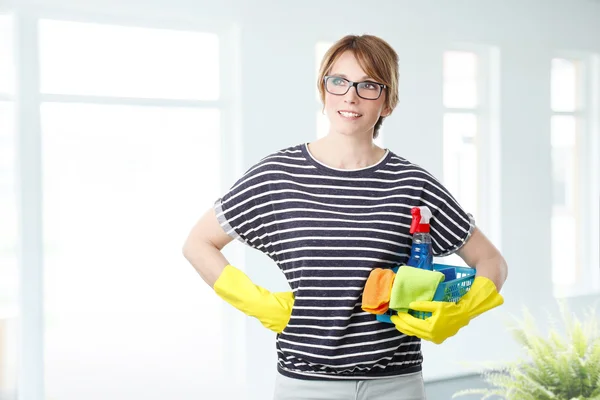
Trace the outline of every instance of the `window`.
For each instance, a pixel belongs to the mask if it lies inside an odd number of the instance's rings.
[[[498,50],[493,48],[477,48],[467,50],[461,49],[444,51],[443,58],[443,183],[465,210],[473,215],[477,224],[496,245],[500,247],[499,195],[499,161],[498,108],[499,94],[497,88],[499,81],[499,57]],[[465,264],[458,256],[452,256],[446,262],[453,264]]]
[[[19,281],[17,257],[17,201],[15,176],[16,172],[16,141],[14,117],[14,102],[13,98],[15,87],[13,40],[13,16],[6,14],[0,14],[0,397],[6,396],[11,399],[16,398],[16,380],[17,354],[16,333],[18,313],[18,285]]]
[[[598,175],[596,161],[598,157],[598,132],[594,125],[597,121],[597,99],[593,93],[599,89],[593,75],[598,73],[598,62],[594,57],[555,57],[551,62],[551,128],[550,137],[552,164],[552,219],[551,223],[552,241],[551,252],[553,277],[555,295],[559,296],[583,293],[598,289],[597,239]]]
[[[40,20],[40,74],[44,217],[44,226],[45,382],[47,397],[62,400],[82,399],[93,391],[98,398],[171,397],[184,394],[201,398],[208,396],[205,382],[220,379],[222,339],[219,299],[200,287],[197,275],[181,255],[181,247],[200,210],[208,208],[220,193],[220,153],[222,109],[220,104],[219,37],[215,34],[52,20]],[[176,364],[179,375],[176,382],[167,381],[155,386]],[[212,311],[215,323],[206,324]]]
[[[44,20],[41,24],[40,46],[41,72],[41,91],[45,93],[119,97],[209,100],[219,99],[219,44],[217,35],[197,32],[176,31],[85,23]]]
[[[463,206],[467,210],[477,217],[479,213],[478,178],[478,117],[481,112],[478,89],[479,73],[479,58],[476,53],[460,51],[448,51],[444,53],[443,72],[443,101],[445,109],[443,124],[443,146],[444,152],[443,163],[443,177],[445,185]]]
[[[329,120],[327,116],[324,112],[319,93],[318,88],[316,90],[317,111],[316,114],[316,125],[317,137],[320,138],[326,136],[329,131]],[[315,58],[316,64],[315,83],[318,76],[321,62],[326,52],[334,44],[330,42],[318,42],[315,48],[316,57]],[[384,148],[383,139],[385,123],[380,128],[378,137],[373,141],[379,146]]]

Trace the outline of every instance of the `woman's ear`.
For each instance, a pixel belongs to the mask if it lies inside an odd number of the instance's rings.
[[[386,106],[385,105],[380,115],[382,117],[387,117],[392,113],[392,109],[390,107]]]

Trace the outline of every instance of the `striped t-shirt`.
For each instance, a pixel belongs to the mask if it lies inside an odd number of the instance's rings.
[[[215,211],[222,227],[229,235],[268,255],[284,274],[295,296],[291,318],[286,328],[276,339],[279,372],[286,376],[303,379],[375,379],[420,371],[422,359],[420,339],[402,334],[393,325],[377,321],[375,315],[361,310],[362,293],[369,274],[375,268],[390,268],[408,261],[412,237],[409,233],[412,207],[425,205],[429,207],[433,215],[430,223],[434,255],[439,256],[453,253],[467,240],[474,226],[473,218],[464,211],[444,187],[427,171],[390,151],[375,165],[361,169],[344,170],[328,167],[311,156],[305,143],[268,155],[247,171],[215,205]]]

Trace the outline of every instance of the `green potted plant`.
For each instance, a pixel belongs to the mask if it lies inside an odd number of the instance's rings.
[[[454,394],[453,398],[475,394],[482,395],[481,399],[531,400],[600,400],[600,340],[599,321],[594,309],[590,308],[585,314],[583,322],[567,310],[565,304],[559,303],[564,329],[564,334],[559,333],[553,321],[547,337],[543,337],[539,334],[532,316],[528,310],[524,310],[524,318],[511,329],[514,338],[523,348],[526,357],[513,362],[499,369],[490,370],[483,373],[484,380],[492,386],[491,388],[462,390]]]

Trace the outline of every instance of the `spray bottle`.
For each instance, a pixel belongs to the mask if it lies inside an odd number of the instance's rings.
[[[422,206],[418,207],[413,207],[411,211],[412,217],[410,232],[413,236],[410,258],[407,263],[407,265],[418,268],[429,270],[433,270],[433,259],[432,242],[430,232],[430,225],[429,223],[432,216],[430,209],[426,206]]]

